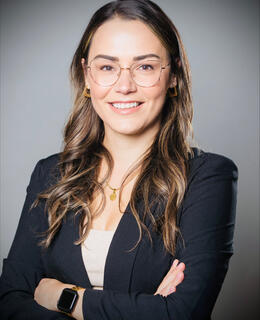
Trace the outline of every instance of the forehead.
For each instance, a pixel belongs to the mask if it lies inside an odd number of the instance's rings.
[[[89,61],[99,54],[104,54],[117,57],[121,60],[129,60],[136,56],[148,54],[154,54],[159,55],[163,61],[167,58],[167,51],[158,37],[146,24],[138,20],[126,20],[119,18],[113,18],[100,26],[95,33],[92,39],[89,52]]]

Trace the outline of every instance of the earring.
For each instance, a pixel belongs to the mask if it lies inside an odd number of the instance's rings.
[[[87,98],[91,98],[90,91],[90,89],[86,86],[83,91],[83,95]]]
[[[172,88],[169,88],[168,91],[169,97],[172,97],[170,98],[178,96],[177,89],[177,87],[175,86]],[[172,90],[173,89],[173,92]]]

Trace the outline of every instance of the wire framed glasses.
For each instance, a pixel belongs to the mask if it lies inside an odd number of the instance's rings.
[[[117,62],[108,60],[103,58],[96,58],[91,61],[89,65],[86,65],[90,72],[92,79],[99,85],[106,87],[114,85],[118,80],[121,74],[122,70],[129,70],[131,77],[135,83],[139,86],[144,87],[150,87],[154,85],[159,81],[161,74],[162,70],[166,69],[170,64],[163,66],[159,60],[144,60],[134,63],[129,67],[121,67]]]

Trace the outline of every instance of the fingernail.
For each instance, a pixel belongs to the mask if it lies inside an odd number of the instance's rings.
[[[182,267],[181,268],[185,267],[185,264],[182,262],[181,261],[178,265],[178,267]]]
[[[172,264],[172,266],[175,265],[177,265],[179,261],[178,259],[175,259]]]
[[[169,289],[168,294],[175,292],[176,288],[174,287],[173,287]]]

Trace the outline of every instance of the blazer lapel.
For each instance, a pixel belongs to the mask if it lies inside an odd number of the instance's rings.
[[[82,245],[75,245],[74,243],[79,237],[79,224],[80,220],[78,215],[74,218],[76,219],[72,218],[73,222],[71,222],[73,225],[73,231],[74,229],[73,237],[72,241],[70,241],[72,248],[71,253],[72,257],[72,261],[76,261],[75,262],[73,266],[74,274],[74,281],[75,285],[83,286],[85,288],[90,288],[92,287],[85,267],[82,255],[81,246]]]
[[[138,226],[136,220],[133,215],[130,208],[130,204],[129,203],[120,221],[112,239],[109,249],[106,261],[104,275],[104,289],[117,290],[123,292],[128,292],[130,284],[133,265],[137,251],[138,251],[139,245],[133,250],[131,250],[135,245],[138,240],[139,236],[139,231]],[[140,202],[138,205],[140,206]]]
[[[141,242],[135,247],[136,244],[139,238],[139,229],[135,218],[130,208],[130,204],[129,203],[122,217],[116,230],[110,245],[105,265],[104,280],[104,289],[117,290],[121,292],[129,292],[130,290],[131,279],[133,267],[136,255],[139,249]],[[163,211],[162,205],[161,207],[158,201],[154,201],[150,212],[157,218]],[[139,199],[137,203],[136,208],[140,216],[142,220],[144,209],[144,202]],[[151,224],[150,220],[147,216],[144,221],[149,230]],[[151,198],[155,199],[152,195],[149,198],[149,203],[153,202]]]

